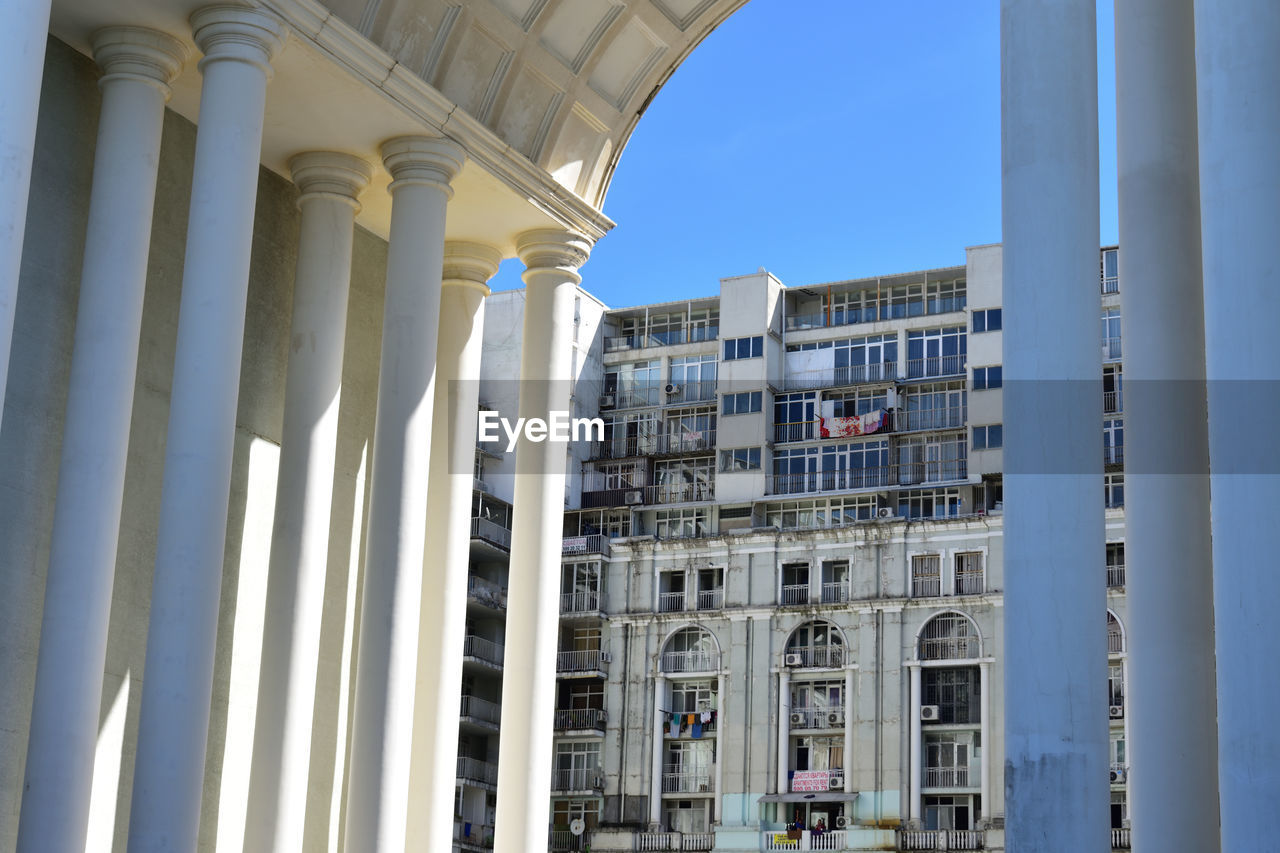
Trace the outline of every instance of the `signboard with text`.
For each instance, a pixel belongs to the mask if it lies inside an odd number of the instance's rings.
[[[820,792],[829,790],[829,772],[825,770],[811,770],[809,771],[797,771],[793,774],[791,788],[792,792]]]

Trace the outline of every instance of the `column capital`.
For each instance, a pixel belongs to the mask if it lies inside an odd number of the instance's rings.
[[[465,163],[466,152],[457,142],[441,137],[419,136],[401,136],[383,142],[381,149],[384,165],[393,178],[389,189],[393,193],[401,187],[412,184],[434,186],[451,198],[453,193],[451,183]]]
[[[323,198],[338,200],[348,204],[358,211],[360,207],[357,198],[368,184],[372,175],[372,167],[368,162],[358,157],[340,152],[313,151],[298,154],[289,159],[289,163],[292,179],[301,191],[298,206],[309,200]]]
[[[169,86],[181,71],[189,55],[189,48],[176,38],[156,30],[131,26],[114,26],[98,30],[91,35],[90,41],[95,61],[105,73],[99,81],[100,88],[111,82],[123,79],[135,80],[156,87],[168,101],[171,93]]]
[[[580,283],[581,278],[577,271],[587,260],[592,246],[591,240],[583,234],[574,231],[555,229],[538,229],[521,233],[517,240],[517,253],[526,266],[526,273],[550,270],[557,270],[573,280],[575,284]]]
[[[189,19],[195,42],[204,55],[199,64],[202,71],[208,63],[227,60],[244,62],[260,69],[269,77],[272,73],[271,62],[283,45],[287,31],[285,25],[276,17],[258,9],[241,6],[215,5],[196,10]]]
[[[463,241],[447,241],[444,248],[443,285],[465,287],[476,290],[486,297],[491,293],[488,282],[497,272],[501,259],[501,253],[495,248],[482,243]]]

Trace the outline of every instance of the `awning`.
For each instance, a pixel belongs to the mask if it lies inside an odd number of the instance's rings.
[[[793,792],[764,795],[758,799],[758,804],[775,803],[816,803],[851,802],[858,797],[858,792],[832,791],[824,791],[822,792]]]

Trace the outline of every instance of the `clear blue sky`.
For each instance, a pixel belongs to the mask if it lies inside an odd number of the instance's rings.
[[[697,47],[649,106],[623,154],[604,208],[619,225],[597,245],[583,272],[583,286],[614,307],[715,294],[719,278],[767,268],[789,286],[961,264],[966,246],[1000,241],[999,1],[995,0],[751,0]],[[1116,242],[1114,107],[1113,0],[1098,0],[1102,216],[1100,244]],[[495,290],[521,287],[519,261],[507,261],[494,284]]]

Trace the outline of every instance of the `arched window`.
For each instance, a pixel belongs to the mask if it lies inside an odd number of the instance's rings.
[[[1108,653],[1115,654],[1125,652],[1123,631],[1121,626],[1114,614],[1108,611],[1107,616],[1107,643]]]
[[[845,646],[844,639],[838,628],[831,623],[823,620],[815,620],[802,625],[793,632],[788,641],[785,652],[786,656],[784,662],[807,667],[842,667],[845,662]]]
[[[919,637],[918,650],[918,659],[923,660],[972,659],[980,656],[980,636],[974,623],[966,616],[957,612],[946,612],[933,617],[924,627]]]
[[[664,647],[660,663],[660,671],[673,673],[684,672],[706,672],[720,670],[720,658],[718,645],[713,635],[702,627],[690,626],[679,630],[669,638]]]

